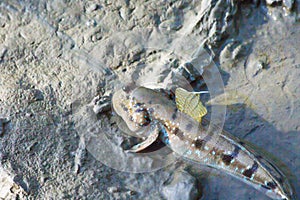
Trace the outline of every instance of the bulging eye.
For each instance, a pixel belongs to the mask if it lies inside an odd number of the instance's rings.
[[[129,92],[129,90],[128,86],[123,86],[122,89],[124,92]]]
[[[147,126],[151,121],[151,119],[149,113],[148,114],[147,109],[143,108],[137,108],[134,112],[132,117],[135,123],[136,123],[140,126]]]

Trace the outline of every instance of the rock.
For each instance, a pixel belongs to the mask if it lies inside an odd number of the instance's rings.
[[[7,51],[7,48],[5,47],[0,47],[0,64],[2,62]]]
[[[231,40],[233,41],[228,42],[225,47],[221,50],[219,58],[220,59],[220,63],[223,69],[229,69],[235,67],[237,62],[238,62],[247,55],[248,51],[249,48],[247,43],[242,43],[239,41]]]
[[[5,129],[5,125],[9,122],[9,120],[5,118],[0,118],[0,136],[4,134]]]
[[[162,187],[162,193],[164,197],[168,200],[184,200],[188,199],[190,200],[199,199],[200,195],[197,186],[196,179],[192,176],[186,172],[180,171],[179,172],[175,172],[175,173],[169,182],[165,183]]]
[[[178,69],[177,67],[177,73],[181,76],[182,76],[188,80],[190,82],[194,81],[199,77],[201,72],[196,71],[191,63],[185,63],[184,65],[179,67]]]
[[[269,59],[267,55],[260,55],[256,57],[251,56],[249,59],[249,65],[248,63],[246,71],[250,76],[254,77],[261,73],[263,70],[267,70],[269,67]]]
[[[85,143],[83,139],[80,139],[79,142],[78,147],[75,153],[74,164],[74,173],[76,174],[80,173],[81,166],[86,154],[86,148]]]
[[[295,0],[266,0],[267,5],[272,6],[274,6],[282,3],[283,6],[289,10],[292,10],[293,7],[295,2],[293,1]]]
[[[0,135],[1,137],[4,133],[4,131],[3,124],[0,124]]]
[[[27,117],[28,118],[33,116],[33,114],[31,113],[25,113],[25,117]]]
[[[123,20],[128,20],[130,15],[130,9],[129,9],[126,7],[121,7],[120,10],[120,15]]]
[[[0,199],[16,199],[25,198],[26,193],[24,189],[16,183],[14,181],[12,176],[8,173],[1,167],[0,168]]]
[[[90,13],[98,9],[99,6],[96,4],[92,4],[90,5],[86,8],[86,12],[89,13]]]
[[[94,105],[93,110],[95,114],[99,114],[100,113],[105,112],[111,109],[111,100],[109,96],[104,96],[99,99],[99,97],[94,98],[92,102]]]
[[[95,20],[91,19],[90,21],[89,19],[86,23],[87,27],[96,27],[97,23]]]
[[[266,0],[267,5],[273,6],[271,5],[277,4],[282,2],[282,0]]]
[[[118,192],[118,188],[113,186],[112,187],[108,187],[107,190],[109,193],[114,193]]]
[[[283,0],[283,4],[285,7],[286,8],[289,10],[293,10],[292,9],[295,3],[294,0]]]
[[[34,89],[30,90],[30,92],[28,98],[29,102],[41,101],[45,99],[44,98],[43,92],[37,89]]]

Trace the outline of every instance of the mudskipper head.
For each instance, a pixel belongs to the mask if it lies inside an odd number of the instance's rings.
[[[147,110],[143,104],[139,102],[136,101],[134,97],[133,98],[131,94],[133,90],[134,89],[130,87],[132,86],[127,86],[115,92],[112,98],[112,101],[113,107],[115,111],[123,120],[126,124],[130,131],[135,132],[139,131],[140,129],[149,125],[151,121],[151,118]]]

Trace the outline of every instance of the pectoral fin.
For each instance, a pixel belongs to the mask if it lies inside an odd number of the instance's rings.
[[[135,145],[130,149],[126,151],[129,152],[137,153],[144,150],[148,147],[154,142],[156,141],[159,135],[159,129],[157,125],[151,125],[154,126],[150,128],[149,131],[149,135],[146,140],[138,144]]]
[[[196,121],[201,122],[202,117],[206,115],[207,114],[207,110],[200,100],[200,94],[187,91],[181,88],[177,88],[175,91],[175,99],[178,110],[190,116],[196,120]]]

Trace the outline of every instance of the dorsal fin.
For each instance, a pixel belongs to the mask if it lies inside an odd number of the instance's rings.
[[[200,100],[200,93],[195,93],[187,91],[182,88],[177,88],[175,91],[175,99],[178,110],[190,116],[194,119],[199,122],[201,122],[202,117],[206,115],[207,114],[207,110]]]

